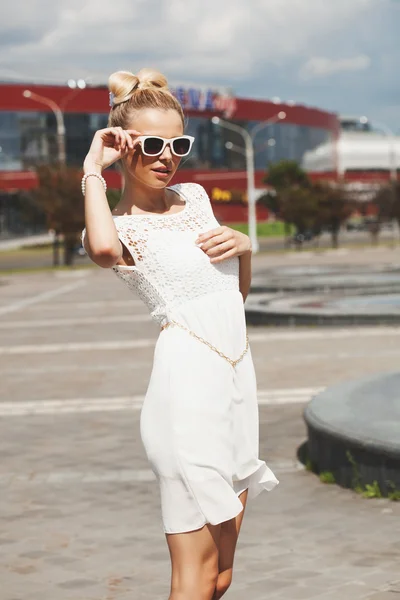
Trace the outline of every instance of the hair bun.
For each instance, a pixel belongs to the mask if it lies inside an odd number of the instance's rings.
[[[158,71],[148,68],[143,68],[138,72],[137,77],[139,81],[138,89],[160,89],[164,91],[168,91],[168,83],[166,77]]]
[[[112,74],[109,78],[108,83],[108,87],[110,91],[114,96],[114,105],[119,104],[128,100],[129,100],[132,94],[139,84],[139,80],[137,76],[130,72],[126,71],[117,71]]]
[[[113,96],[113,104],[116,105],[128,101],[136,90],[155,89],[166,91],[169,91],[167,79],[159,72],[155,70],[147,68],[144,68],[139,71],[137,75],[127,71],[118,71],[113,73],[109,78],[108,83],[108,87]]]

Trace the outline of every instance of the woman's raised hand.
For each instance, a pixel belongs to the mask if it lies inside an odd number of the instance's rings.
[[[125,130],[120,127],[111,127],[96,131],[89,150],[84,161],[84,172],[93,171],[100,172],[128,154],[134,147],[134,138],[142,134],[133,129]]]

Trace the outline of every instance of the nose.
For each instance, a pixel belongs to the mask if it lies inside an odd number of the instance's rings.
[[[161,159],[167,160],[170,161],[172,160],[172,154],[170,146],[170,143],[167,143],[162,153],[159,157]]]

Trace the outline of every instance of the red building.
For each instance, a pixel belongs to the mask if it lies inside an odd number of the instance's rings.
[[[280,103],[252,99],[236,98],[226,89],[198,88],[179,86],[174,88],[174,93],[183,105],[187,119],[186,132],[196,138],[190,157],[183,160],[173,182],[195,181],[202,184],[210,195],[217,218],[224,222],[247,221],[247,180],[243,136],[212,122],[212,118],[217,116],[251,132],[258,125],[268,120],[270,125],[260,128],[254,140],[256,188],[264,188],[263,179],[269,164],[285,158],[302,162],[304,155],[319,147],[330,143],[333,149],[323,177],[335,177],[337,164],[335,150],[339,129],[339,122],[336,115],[316,108],[290,103]],[[64,128],[67,164],[81,166],[96,130],[107,126],[109,107],[108,90],[104,87],[70,88],[66,86],[57,86],[22,84],[0,84],[0,214],[3,222],[12,219],[13,206],[19,204],[18,197],[21,191],[32,189],[37,185],[35,170],[37,164],[50,161],[57,156],[57,123],[54,108],[61,111]],[[112,167],[104,172],[109,188],[121,188],[119,172]],[[257,206],[257,217],[261,220],[266,218],[267,212],[263,206]],[[35,94],[53,103],[53,109],[42,101],[34,100]],[[22,94],[28,87],[33,97]]]

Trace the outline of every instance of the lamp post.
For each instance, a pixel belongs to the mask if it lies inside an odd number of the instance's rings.
[[[22,92],[24,97],[45,105],[49,107],[53,112],[56,118],[57,134],[58,161],[61,166],[66,166],[66,160],[65,135],[66,131],[63,110],[56,102],[51,99],[26,89]],[[68,86],[74,91],[65,97],[62,105],[65,106],[71,96],[72,96],[76,93],[75,88],[82,89],[86,88],[86,83],[83,79],[77,80],[70,79],[68,82]],[[59,238],[59,232],[57,229],[54,233],[53,248],[53,265],[59,265],[59,247],[60,243]]]
[[[61,165],[66,165],[65,135],[66,131],[65,126],[63,110],[56,102],[51,99],[27,89],[23,91],[23,96],[45,105],[51,109],[55,115],[57,128],[57,137],[58,159]],[[71,79],[67,81],[69,87],[74,90],[77,88],[81,90],[85,88],[87,83],[82,79],[75,80]],[[63,106],[66,104],[70,96],[76,93],[75,91],[64,99]]]
[[[35,101],[43,104],[47,106],[52,110],[54,114],[56,119],[57,129],[57,136],[58,158],[60,164],[65,165],[66,163],[65,140],[65,126],[63,113],[61,109],[56,102],[48,98],[35,93],[28,89],[24,90],[23,95],[25,98],[29,98]]]
[[[240,126],[224,120],[218,117],[212,117],[212,123],[240,134],[243,138],[245,147],[243,151],[246,161],[247,187],[248,209],[248,229],[252,247],[253,253],[257,253],[259,249],[256,227],[257,224],[256,215],[255,178],[254,153],[254,138],[260,130],[286,117],[285,111],[280,111],[277,115],[265,121],[258,124],[249,132],[244,128]],[[232,144],[231,149],[235,149]]]

